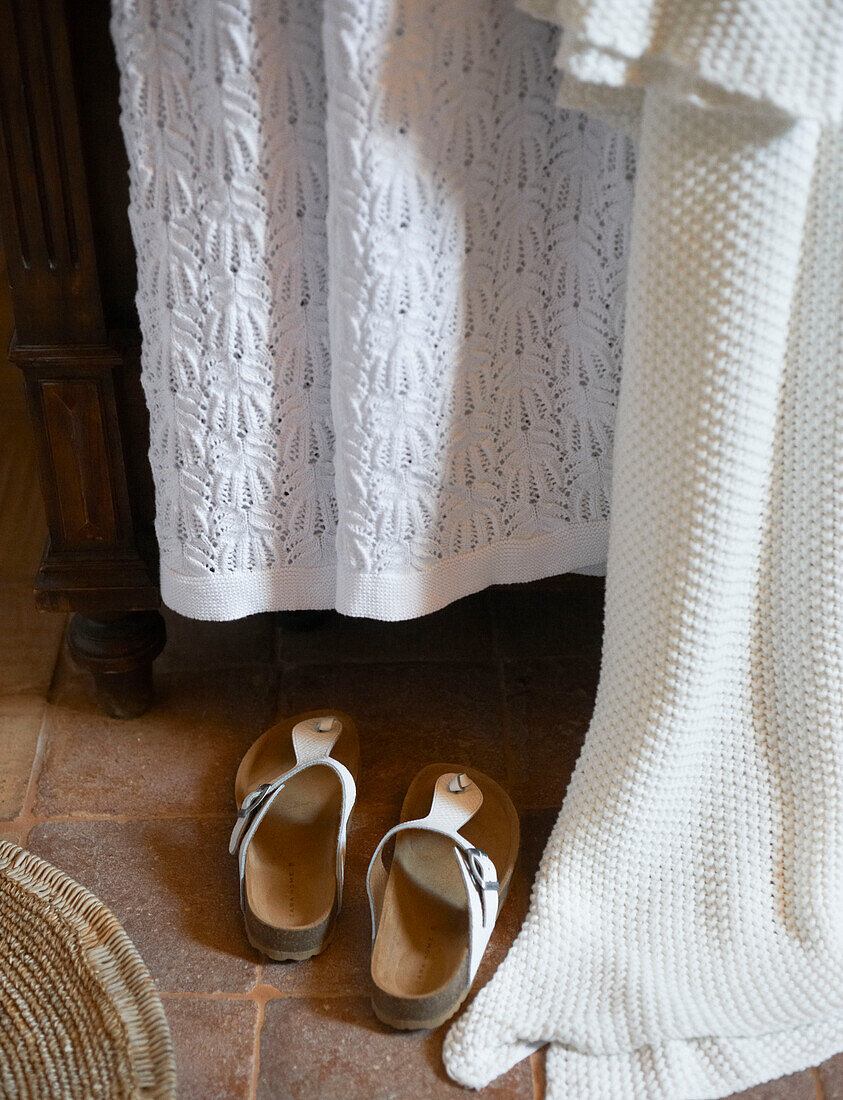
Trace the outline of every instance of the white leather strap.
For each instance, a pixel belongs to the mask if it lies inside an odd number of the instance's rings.
[[[497,919],[499,900],[498,873],[491,858],[483,851],[472,846],[458,831],[472,818],[482,804],[483,796],[479,787],[465,774],[445,773],[436,781],[430,810],[425,817],[400,823],[389,830],[380,841],[371,859],[367,875],[367,889],[371,912],[373,945],[377,934],[389,874],[383,862],[383,852],[386,844],[400,833],[410,830],[428,830],[446,836],[451,840],[467,896],[469,915],[469,982],[473,981]]]
[[[342,901],[348,822],[356,797],[356,783],[348,768],[330,754],[342,730],[342,724],[335,716],[326,716],[302,720],[292,729],[292,741],[296,762],[295,766],[272,781],[262,784],[246,795],[241,806],[230,838],[229,852],[238,856],[241,908],[245,907],[245,864],[248,848],[257,829],[276,797],[290,779],[308,768],[318,765],[330,767],[339,778],[342,798],[336,860],[337,906],[339,911]]]

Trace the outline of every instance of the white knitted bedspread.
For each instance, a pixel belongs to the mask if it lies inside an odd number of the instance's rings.
[[[528,917],[508,957],[447,1037],[444,1063],[454,1079],[478,1087],[548,1041],[548,1096],[557,1100],[697,1100],[719,1097],[818,1062],[843,1048],[843,161],[840,121],[843,44],[841,3],[574,1],[542,5],[536,13],[565,22],[562,94],[634,123],[639,140],[622,387],[617,428],[603,666],[593,721],[535,883]]]
[[[559,31],[514,10],[511,0],[323,0],[114,0],[113,32],[122,80],[122,121],[131,167],[131,220],[138,254],[144,385],[150,411],[162,596],[173,609],[201,619],[226,619],[266,610],[335,607],[347,613],[394,620],[423,614],[489,584],[526,580],[606,562],[613,428],[619,379],[634,168],[631,141],[602,122],[557,109],[553,58]]]

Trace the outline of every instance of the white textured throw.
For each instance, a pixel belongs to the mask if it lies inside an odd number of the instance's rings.
[[[228,619],[264,610],[329,607],[385,620],[421,615],[489,584],[520,581],[605,563],[614,422],[619,376],[634,168],[630,139],[598,121],[557,109],[553,58],[559,31],[514,10],[511,0],[323,0],[114,0],[113,33],[121,70],[123,126],[131,164],[131,218],[138,253],[144,384],[150,410],[163,598],[172,608],[200,619]]]
[[[536,13],[563,21],[563,94],[635,123],[639,140],[623,374],[617,430],[603,666],[595,713],[562,810],[544,855],[524,928],[498,972],[448,1034],[444,1055],[449,1074],[466,1085],[481,1086],[546,1041],[548,1096],[554,1100],[701,1100],[720,1096],[813,1064],[843,1048],[843,143],[839,129],[843,48],[841,3],[574,0],[540,5]]]

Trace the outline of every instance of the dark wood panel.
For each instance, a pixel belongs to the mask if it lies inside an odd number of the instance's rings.
[[[88,187],[92,235],[99,277],[99,288],[106,328],[112,330],[137,330],[138,322],[135,300],[137,285],[135,254],[128,217],[129,192],[128,159],[119,123],[119,74],[109,28],[110,0],[65,0],[69,47],[72,65],[82,152]]]
[[[124,361],[117,346],[38,347],[24,346],[13,340],[9,355],[25,374],[28,407],[35,434],[41,482],[49,531],[51,554],[126,551],[135,547],[131,491],[125,472],[120,411],[117,407],[113,378],[124,369]]]
[[[27,343],[89,343],[104,340],[105,334],[91,232],[87,190],[73,95],[71,70],[61,0],[4,0],[0,7],[0,40],[2,47],[0,70],[0,186],[4,200],[0,205],[0,229],[5,249],[18,338]]]
[[[117,545],[118,534],[104,425],[104,413],[101,386],[95,380],[78,381],[48,381],[40,383],[42,410],[52,467],[55,472],[62,546],[81,546],[86,544]]]

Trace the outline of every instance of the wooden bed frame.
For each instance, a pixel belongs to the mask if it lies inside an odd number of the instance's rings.
[[[118,122],[118,75],[108,28],[109,0],[0,0],[0,232],[10,281],[15,328],[9,355],[24,374],[28,409],[36,437],[40,479],[50,534],[35,581],[35,603],[43,610],[73,612],[67,639],[74,661],[93,672],[98,697],[109,714],[125,718],[142,713],[151,701],[152,663],[166,641],[157,582],[157,549],[153,529],[153,492],[148,460],[148,421],[140,383],[135,258],[129,227],[127,161]]]

